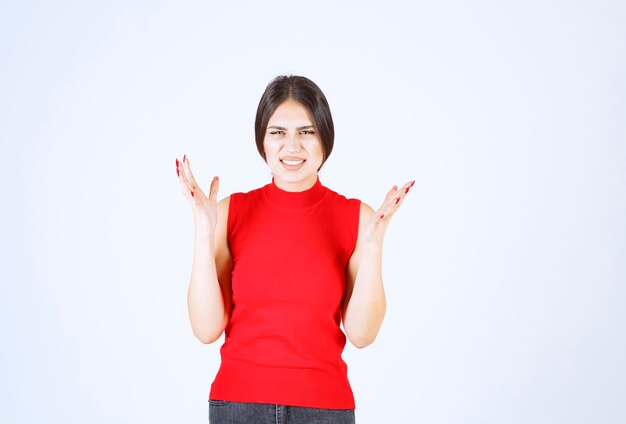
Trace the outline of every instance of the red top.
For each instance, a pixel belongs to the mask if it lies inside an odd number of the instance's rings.
[[[347,377],[347,367],[341,356],[347,339],[340,327],[346,266],[356,244],[360,206],[360,200],[347,198],[321,185],[319,178],[314,186],[302,192],[288,192],[280,189],[273,182],[252,192],[231,194],[227,227],[228,242],[233,259],[232,282],[233,305],[230,318],[225,330],[225,341],[220,351],[222,360],[208,398],[243,402],[269,403],[331,409],[355,409],[354,397]]]

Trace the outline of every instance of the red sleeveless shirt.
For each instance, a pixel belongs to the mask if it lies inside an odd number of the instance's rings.
[[[347,339],[340,327],[347,263],[356,245],[360,206],[360,200],[347,198],[321,185],[319,178],[314,186],[302,192],[288,192],[280,189],[273,182],[251,192],[231,194],[227,227],[228,241],[233,260],[231,284],[233,305],[230,318],[225,330],[225,341],[220,350],[222,361],[210,391],[209,398],[242,402],[268,403],[331,409],[355,409],[354,397],[347,376],[347,366],[341,356]]]

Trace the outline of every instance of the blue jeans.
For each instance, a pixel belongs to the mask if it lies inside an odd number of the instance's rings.
[[[355,424],[355,409],[344,409],[340,410],[313,408],[272,404],[238,402],[209,399],[209,424]]]

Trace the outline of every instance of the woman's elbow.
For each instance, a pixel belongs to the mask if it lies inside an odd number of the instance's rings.
[[[196,326],[192,325],[192,330],[194,335],[198,340],[204,344],[210,344],[216,341],[220,338],[224,331],[228,321],[228,318],[224,317],[223,321],[217,325],[204,325]]]
[[[201,343],[206,344],[210,344],[218,340],[220,337],[223,331],[214,331],[210,332],[208,331],[202,332],[198,331],[194,331],[194,335]]]
[[[357,348],[362,349],[370,345],[376,340],[377,334],[369,335],[353,335],[351,336],[348,332],[348,338],[351,344]]]
[[[355,321],[344,321],[344,329],[348,339],[352,345],[359,349],[362,349],[372,344],[376,340],[384,319],[385,311],[384,306],[380,311],[376,318],[367,324],[353,325]]]
[[[366,341],[353,341],[351,340],[352,345],[359,349],[362,349],[368,346],[373,343],[374,340]]]

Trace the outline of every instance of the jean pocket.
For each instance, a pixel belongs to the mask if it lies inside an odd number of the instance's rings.
[[[210,406],[224,406],[230,403],[230,401],[225,400],[221,400],[209,399],[209,402]]]

